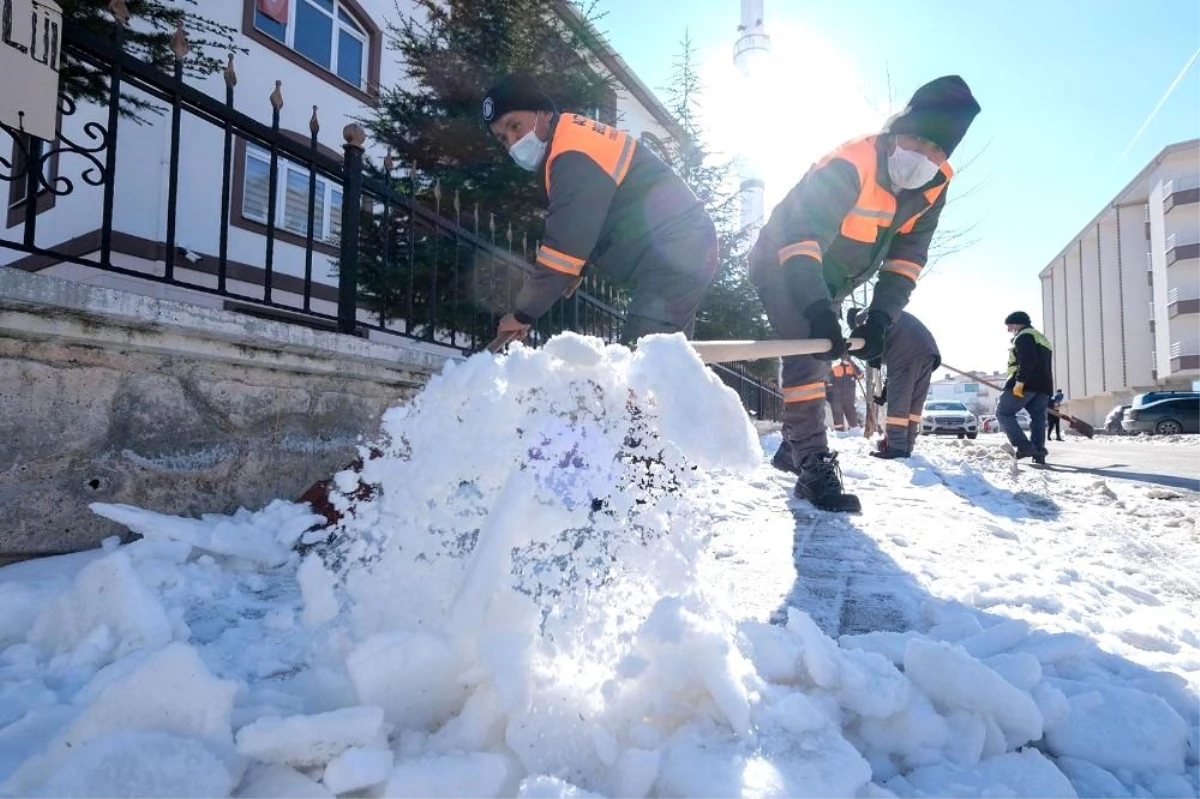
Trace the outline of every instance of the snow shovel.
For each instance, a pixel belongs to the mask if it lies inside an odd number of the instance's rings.
[[[689,342],[704,363],[721,363],[744,360],[753,360],[784,356],[817,354],[829,350],[831,344],[828,339],[791,339],[789,340],[737,340],[693,341]],[[487,351],[497,353],[517,337],[516,333],[500,334],[488,344]],[[863,339],[851,339],[847,342],[849,347],[862,347]]]
[[[1048,409],[1049,413],[1058,417],[1068,423],[1070,428],[1090,439],[1094,437],[1095,432],[1093,426],[1083,421],[1055,409]],[[994,383],[982,379],[975,375],[946,364],[942,363],[940,367],[969,378],[985,385],[1003,393],[1004,388]]]

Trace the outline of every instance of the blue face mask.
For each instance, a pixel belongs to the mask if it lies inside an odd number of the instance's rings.
[[[519,167],[528,171],[535,171],[543,158],[548,144],[537,137],[535,130],[530,130],[509,149],[510,156]]]

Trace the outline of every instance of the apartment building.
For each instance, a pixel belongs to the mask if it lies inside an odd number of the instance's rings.
[[[1114,404],[1127,403],[1134,394],[1157,388],[1191,388],[1200,378],[1200,138],[1168,145],[1050,261],[1040,274],[1042,289],[1042,329],[1055,345],[1054,381],[1065,393],[1069,412],[1093,424],[1099,424]]]
[[[1003,374],[972,373],[982,380],[975,380],[948,372],[944,373],[942,378],[938,380],[936,371],[927,395],[927,400],[952,400],[962,402],[976,414],[993,414],[1000,396],[1002,392],[992,388],[982,381],[986,381],[1002,387],[1007,380],[1007,376]]]

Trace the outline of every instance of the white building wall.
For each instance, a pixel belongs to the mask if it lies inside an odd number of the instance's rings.
[[[1110,208],[1103,216],[1097,225],[1097,233],[1099,269],[1099,310],[1101,321],[1100,333],[1102,345],[1101,382],[1101,391],[1107,395],[1111,395],[1126,385],[1123,366],[1123,354],[1125,346],[1121,299],[1121,268],[1117,237],[1116,210]]]
[[[1129,389],[1135,390],[1154,386],[1154,365],[1150,355],[1154,349],[1154,340],[1150,328],[1150,314],[1151,290],[1147,280],[1147,256],[1149,244],[1145,236],[1145,204],[1138,204],[1119,207],[1119,222],[1125,337],[1125,365]]]
[[[1081,265],[1081,290],[1083,299],[1081,340],[1083,349],[1084,379],[1083,395],[1095,395],[1104,393],[1103,382],[1103,329],[1101,309],[1101,287],[1098,239],[1094,225],[1080,240],[1079,253]]]
[[[1065,286],[1067,333],[1067,386],[1060,386],[1072,397],[1082,397],[1087,394],[1085,377],[1086,373],[1085,355],[1086,347],[1086,327],[1084,315],[1085,308],[1080,300],[1083,288],[1079,241],[1076,240],[1065,254]]]

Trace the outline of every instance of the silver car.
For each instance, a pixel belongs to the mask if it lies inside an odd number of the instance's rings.
[[[961,402],[948,400],[930,400],[925,403],[922,414],[921,425],[921,433],[928,435],[956,435],[960,438],[976,439],[978,432],[978,421],[972,412]]]

